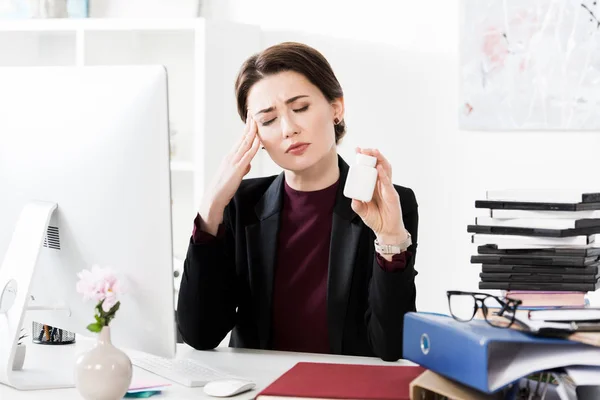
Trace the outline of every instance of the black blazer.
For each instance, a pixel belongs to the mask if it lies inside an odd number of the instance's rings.
[[[233,328],[229,346],[262,349],[271,349],[272,289],[276,256],[276,246],[282,206],[284,173],[277,176],[244,180],[224,213],[225,236],[206,244],[195,244],[190,241],[180,288],[177,312],[177,325],[183,340],[198,350],[214,349]],[[403,318],[406,312],[415,311],[415,261],[418,233],[418,213],[416,200],[412,189],[394,186],[399,193],[405,226],[412,236],[413,241],[405,270],[386,272],[379,265],[375,257],[374,244],[375,235],[351,208],[351,200],[342,195],[349,167],[339,156],[340,180],[334,211],[332,226],[327,294],[327,312],[330,349],[333,354],[377,356],[385,360],[394,361],[402,357]],[[306,334],[310,335],[310,327],[306,327]]]

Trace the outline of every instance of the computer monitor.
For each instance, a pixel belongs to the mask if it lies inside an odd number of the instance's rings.
[[[125,282],[128,291],[121,299],[121,307],[110,326],[113,343],[119,347],[170,357],[175,355],[175,333],[168,116],[167,75],[163,66],[104,66],[100,67],[0,67],[0,382],[22,389],[73,386],[73,370],[61,371],[11,370],[17,339],[27,308],[33,320],[83,335],[94,335],[85,328],[94,321],[94,301],[84,302],[81,294],[76,292],[77,273],[95,264],[112,267]]]

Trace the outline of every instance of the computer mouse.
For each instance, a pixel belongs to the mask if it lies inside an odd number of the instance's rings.
[[[223,380],[218,380],[207,383],[204,387],[204,393],[210,396],[217,397],[228,397],[236,395],[245,392],[254,388],[256,383],[244,380],[232,379],[225,379]]]

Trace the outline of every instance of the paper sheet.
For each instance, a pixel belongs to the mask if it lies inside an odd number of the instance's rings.
[[[588,366],[576,366],[564,368],[567,373],[577,386],[600,386],[600,367]]]

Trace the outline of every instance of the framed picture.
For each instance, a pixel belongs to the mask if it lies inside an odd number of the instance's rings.
[[[460,82],[459,125],[462,129],[485,130],[600,130],[600,0],[463,0],[460,33]]]

